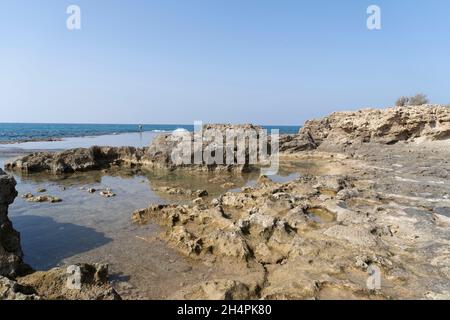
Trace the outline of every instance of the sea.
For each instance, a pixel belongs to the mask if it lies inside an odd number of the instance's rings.
[[[172,124],[80,124],[54,124],[32,123],[0,123],[0,143],[15,143],[27,141],[44,141],[54,139],[60,139],[78,137],[110,135],[115,135],[127,133],[146,132],[170,132],[179,129],[184,129],[190,131],[194,130],[194,125]],[[300,126],[282,126],[270,125],[272,126],[261,126],[267,130],[278,129],[281,134],[293,134],[299,132]]]

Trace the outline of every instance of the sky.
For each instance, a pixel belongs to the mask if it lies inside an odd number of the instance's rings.
[[[320,117],[339,110],[353,110],[363,107],[384,107],[392,105],[399,96],[425,92],[434,103],[450,103],[450,1],[446,0],[318,0],[312,1],[288,0],[60,0],[0,0],[0,122],[89,123],[133,123],[190,124],[197,120],[208,122],[252,123],[271,125],[300,125],[307,119]],[[68,31],[66,8],[73,3],[81,8],[81,30]],[[366,23],[368,6],[373,4],[381,8],[381,30],[368,30]]]

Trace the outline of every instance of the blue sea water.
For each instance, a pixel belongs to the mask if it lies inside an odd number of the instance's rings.
[[[8,143],[33,140],[43,140],[64,138],[73,137],[95,136],[139,132],[139,125],[135,124],[54,124],[8,123],[0,123],[0,143]],[[161,132],[170,132],[174,130],[182,128],[193,132],[193,125],[179,125],[169,124],[167,125],[147,124],[142,126],[142,131]],[[297,133],[300,127],[298,126],[264,126],[267,130],[275,129],[279,129],[281,134],[288,134]]]

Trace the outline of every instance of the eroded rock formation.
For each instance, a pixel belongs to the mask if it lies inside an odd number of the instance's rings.
[[[15,188],[16,182],[12,176],[6,174],[0,168],[0,276],[14,276],[20,273],[24,266],[22,261],[23,253],[20,244],[20,234],[15,230],[14,230],[11,222],[8,217],[8,206],[12,204],[17,195],[17,192]]]
[[[293,153],[304,151],[312,150],[316,149],[318,145],[316,143],[309,133],[300,133],[296,135],[281,135],[279,144],[280,152]]]
[[[234,162],[230,164],[226,164],[227,150],[225,142],[215,141],[213,133],[210,138],[203,136],[203,143],[194,144],[194,134],[186,131],[181,133],[163,134],[156,136],[149,148],[119,147],[104,147],[78,148],[55,153],[45,152],[34,153],[5,164],[5,170],[16,170],[28,173],[41,172],[50,172],[56,174],[60,174],[102,169],[114,166],[141,166],[152,169],[174,170],[181,168],[190,170],[211,171],[226,171],[241,172],[250,170],[250,165],[248,157],[248,150],[246,146],[244,163]],[[215,130],[203,132],[215,132],[225,137],[228,129],[254,132],[257,137],[261,128],[253,125],[222,125],[205,125],[203,130]],[[187,138],[193,144],[188,149],[187,162],[174,162],[172,154],[177,148],[181,148],[183,141]],[[223,160],[221,164],[214,163],[210,164],[205,157],[214,157],[216,152],[215,146],[222,146],[223,154]],[[202,159],[195,161],[194,153],[201,148]],[[232,149],[233,159],[237,157],[237,145]],[[210,154],[206,151],[210,149]]]
[[[323,150],[333,150],[340,151],[350,146],[357,147],[363,143],[371,142],[385,144],[393,144],[400,141],[406,141],[416,139],[438,140],[450,138],[450,108],[437,105],[424,105],[422,106],[413,106],[382,109],[367,109],[351,112],[336,112],[326,117],[316,120],[308,120],[300,131],[300,136],[309,135],[316,144]]]
[[[180,299],[213,299],[220,298],[273,299],[386,299],[423,298],[427,299],[448,297],[450,292],[447,242],[449,221],[448,216],[449,199],[444,183],[429,184],[425,191],[421,181],[406,185],[387,169],[380,169],[379,165],[395,165],[403,170],[397,174],[407,178],[415,172],[418,160],[426,162],[421,147],[412,152],[410,146],[404,146],[399,155],[410,149],[409,157],[397,157],[387,160],[376,159],[377,168],[366,162],[345,157],[333,159],[348,167],[349,175],[303,176],[288,183],[276,183],[265,177],[260,178],[255,187],[245,187],[239,192],[227,192],[210,202],[191,205],[153,205],[133,213],[133,221],[140,224],[157,223],[165,227],[161,237],[184,255],[220,270],[219,274],[176,292],[172,297]],[[381,278],[382,287],[373,289],[367,285],[370,267],[377,269]],[[384,150],[395,146],[378,146],[370,149],[379,158],[393,152]],[[424,184],[443,175],[430,169],[423,178]],[[450,149],[440,159],[441,168],[450,169],[444,162]]]
[[[165,239],[182,253],[192,258],[206,262],[229,266],[229,272],[224,272],[223,277],[202,283],[178,292],[174,297],[183,299],[198,298],[213,299],[219,297],[286,299],[297,299],[318,298],[324,287],[341,290],[356,298],[370,297],[372,293],[362,286],[347,280],[343,281],[337,275],[344,269],[348,272],[364,274],[364,268],[359,269],[355,268],[355,252],[360,252],[379,261],[385,261],[389,256],[387,251],[377,246],[378,240],[370,231],[370,227],[360,225],[337,232],[330,232],[337,226],[347,220],[356,219],[359,213],[344,208],[346,204],[336,199],[337,193],[354,188],[348,177],[304,177],[296,181],[284,184],[273,183],[267,178],[260,179],[258,187],[246,188],[240,193],[229,192],[207,204],[194,206],[166,205],[153,206],[135,212],[132,219],[137,223],[156,222],[166,227]]]
[[[60,174],[86,171],[107,168],[113,165],[133,165],[142,163],[146,163],[147,159],[145,156],[145,149],[141,149],[132,147],[99,147],[95,146],[90,148],[82,148],[72,149],[61,152],[40,152],[31,154],[14,161],[5,164],[5,169],[10,170],[17,170],[28,173],[41,172],[50,172],[56,174]]]
[[[448,246],[450,220],[449,165],[450,148],[446,140],[428,144],[427,140],[443,140],[449,137],[449,109],[437,106],[413,107],[336,113],[323,119],[309,121],[298,135],[282,137],[280,148],[294,162],[304,157],[315,156],[329,162],[333,168],[347,168],[348,172],[335,170],[332,175],[302,176],[296,180],[277,184],[267,177],[261,177],[255,186],[243,187],[239,192],[226,192],[211,201],[204,197],[192,204],[151,205],[133,213],[133,221],[138,224],[157,223],[163,227],[162,238],[184,255],[212,268],[213,275],[174,293],[173,299],[360,299],[410,298],[441,299],[450,298],[450,258]],[[64,155],[36,155],[12,164],[9,168],[41,168],[54,172],[85,170],[118,164],[141,165],[156,168],[174,168],[179,167],[171,162],[170,152],[178,144],[163,134],[148,149],[121,151],[82,151],[73,159],[74,150]],[[381,288],[368,287],[369,271],[375,269],[381,278]],[[16,284],[21,291],[43,281],[33,281],[29,278]],[[161,187],[160,191],[177,194],[188,193],[178,188]],[[358,149],[358,157],[333,153]],[[6,283],[4,287],[13,288],[15,283]],[[43,159],[44,166],[39,165],[39,156]],[[413,140],[425,142],[417,146]],[[201,165],[195,169],[211,169]]]

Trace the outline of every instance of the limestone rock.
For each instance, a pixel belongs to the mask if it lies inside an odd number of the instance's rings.
[[[17,195],[17,191],[15,190],[16,182],[12,176],[5,174],[0,168],[0,276],[14,276],[18,274],[24,266],[22,261],[23,253],[20,244],[20,234],[15,230],[14,230],[11,222],[8,217],[8,206],[13,203],[14,200]]]
[[[44,203],[42,202],[57,203],[62,202],[62,199],[59,198],[54,196],[47,195],[43,195],[35,196],[31,194],[26,194],[21,197],[24,198],[26,202],[31,202]]]
[[[220,279],[210,281],[206,281],[197,285],[192,286],[181,291],[174,295],[173,299],[185,299],[208,300],[247,300],[253,297],[252,293],[248,286],[241,282],[232,280]]]
[[[39,300],[40,298],[37,294],[36,296],[34,289],[20,285],[16,281],[8,279],[8,278],[0,276],[0,300]]]
[[[317,145],[309,133],[301,133],[296,135],[284,135],[280,136],[279,146],[280,152],[293,153],[301,151],[313,150],[317,148]]]
[[[67,285],[68,280],[71,275],[67,274],[67,268],[55,268],[48,271],[38,271],[26,276],[16,279],[20,285],[33,288],[38,295],[43,299],[58,300],[120,300],[120,296],[116,292],[108,283],[108,271],[106,265],[98,264],[79,264],[80,272],[80,288],[75,288]]]
[[[331,227],[324,232],[325,235],[338,239],[345,240],[349,242],[354,245],[365,247],[369,248],[375,246],[376,244],[375,238],[371,235],[369,231],[361,227],[354,226],[353,227],[337,225]]]
[[[60,174],[78,172],[107,168],[112,165],[127,164],[133,164],[145,162],[145,148],[141,149],[132,147],[101,147],[95,146],[87,149],[85,148],[72,149],[61,152],[49,153],[51,152],[41,152],[28,155],[15,161],[6,163],[5,168],[9,170],[17,170],[30,173],[37,172],[50,172],[56,174]]]
[[[450,108],[437,105],[424,105],[422,106],[399,107],[383,109],[367,109],[351,112],[336,112],[328,116],[321,119],[307,121],[300,131],[300,135],[304,135],[308,134],[317,145],[320,145],[320,149],[331,151],[341,151],[347,147],[352,146],[357,146],[363,143],[373,142],[383,144],[393,144],[399,141],[407,141],[415,139],[419,139],[438,140],[450,138]]]
[[[82,148],[72,149],[60,152],[40,152],[31,154],[14,161],[5,163],[6,170],[15,170],[28,173],[41,172],[50,172],[54,174],[62,174],[95,170],[103,170],[117,165],[128,166],[143,166],[148,168],[170,170],[181,169],[207,171],[232,171],[241,172],[251,170],[249,158],[249,149],[245,148],[245,163],[226,163],[227,152],[232,152],[234,160],[237,156],[237,147],[230,151],[226,148],[224,143],[217,142],[212,139],[203,138],[200,151],[202,157],[199,162],[195,164],[191,161],[184,163],[180,161],[174,161],[173,156],[174,152],[182,147],[183,137],[178,133],[162,134],[155,137],[149,148],[119,147],[104,147],[94,146],[90,148]],[[228,129],[251,130],[258,135],[262,128],[251,125],[235,125],[212,124],[204,126],[204,129],[213,130],[225,137]],[[208,158],[214,159],[218,146],[222,146],[223,154],[222,164],[209,163]],[[187,148],[191,151],[187,158],[193,161],[194,157],[194,148]],[[194,134],[186,132],[190,140],[194,142]]]
[[[261,128],[250,124],[242,125],[216,124],[205,124],[202,130],[212,130],[217,134],[221,141],[216,141],[212,138],[203,137],[202,142],[198,145],[194,143],[196,134],[187,132],[166,134],[160,135],[153,140],[149,148],[147,153],[153,167],[173,170],[178,168],[182,168],[191,170],[210,171],[214,170],[219,171],[234,171],[238,172],[249,171],[251,168],[248,159],[248,147],[245,151],[246,157],[246,162],[240,164],[234,163],[230,164],[226,164],[227,152],[231,152],[225,147],[226,139],[226,133],[228,129],[243,130],[251,130],[257,135]],[[223,164],[209,164],[208,157],[215,159],[218,148],[222,150],[223,157],[219,161]],[[183,149],[183,143],[190,143],[187,149],[191,150],[186,155],[181,152],[175,153],[174,151]],[[198,162],[194,161],[196,151],[201,157]],[[234,154],[229,156],[236,158],[236,147],[230,151]]]

